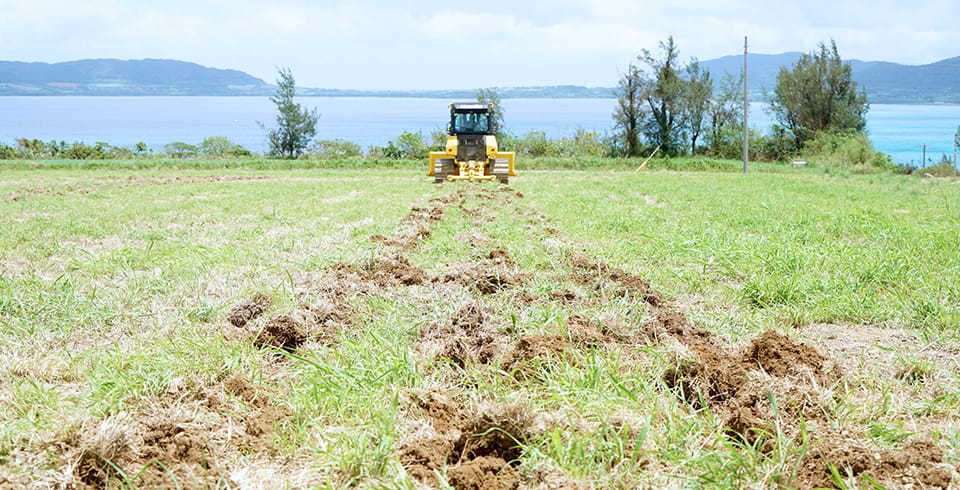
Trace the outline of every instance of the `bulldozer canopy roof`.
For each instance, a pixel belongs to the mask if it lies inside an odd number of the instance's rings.
[[[455,103],[451,105],[453,112],[488,112],[490,109],[490,105],[481,103]]]

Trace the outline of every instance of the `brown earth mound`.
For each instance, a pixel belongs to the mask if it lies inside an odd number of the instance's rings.
[[[391,258],[378,262],[367,270],[369,279],[381,288],[388,288],[402,286],[417,285],[429,282],[430,279],[424,270],[411,264],[406,256],[398,255]]]
[[[884,488],[948,488],[952,480],[951,471],[942,464],[943,450],[928,440],[914,440],[905,444],[898,450],[869,449],[862,442],[853,438],[834,435],[818,442],[803,459],[798,478],[794,483],[800,488],[838,488],[839,484],[832,475],[831,465],[843,480],[849,477],[866,476]]]
[[[566,338],[556,335],[527,335],[519,338],[505,357],[502,366],[505,371],[511,373],[518,378],[536,378],[542,368],[541,364],[545,359],[562,360],[565,356],[565,352],[571,347]]]
[[[346,307],[340,303],[324,302],[320,301],[312,305],[302,305],[301,309],[285,313],[272,318],[257,332],[253,343],[259,347],[270,346],[286,350],[294,350],[309,339],[325,341],[331,340],[337,333],[346,316]]]
[[[255,319],[268,309],[271,303],[271,299],[267,296],[262,294],[257,294],[248,302],[237,305],[232,308],[228,314],[227,319],[232,325],[239,328],[244,326],[250,321]]]
[[[273,446],[274,424],[290,416],[286,409],[274,404],[272,391],[255,385],[242,376],[231,376],[219,383],[197,386],[175,380],[163,394],[144,407],[148,412],[136,419],[130,416],[88,420],[67,440],[57,445],[62,450],[61,459],[66,461],[79,488],[115,488],[130,483],[139,488],[212,488],[225,485],[233,486],[223,461],[235,460],[252,451],[262,454],[276,452]]]
[[[844,436],[839,436],[826,419],[832,394],[831,387],[843,378],[839,366],[810,346],[792,341],[776,331],[768,331],[741,347],[716,340],[709,332],[693,328],[677,313],[662,313],[645,327],[652,339],[668,335],[685,345],[693,356],[665,374],[665,381],[684,401],[697,408],[708,408],[721,419],[730,436],[744,444],[768,452],[774,449],[775,440],[801,442],[801,430],[805,431],[813,448],[798,461],[799,471],[795,479],[783,483],[803,489],[837,487],[831,466],[843,477],[868,477],[889,488],[900,488],[911,485],[926,488],[946,488],[951,481],[951,472],[941,465],[943,450],[928,441],[916,440],[907,442],[900,450],[887,450],[870,447],[867,436],[846,431]]]
[[[455,489],[517,489],[521,483],[521,476],[517,468],[522,452],[521,446],[529,436],[530,419],[516,407],[498,407],[483,411],[469,410],[448,396],[438,392],[428,392],[416,396],[407,409],[423,424],[420,436],[412,437],[401,443],[399,459],[413,480],[431,487],[438,487],[437,473],[445,474],[449,484]]]
[[[662,294],[653,290],[648,282],[640,277],[618,268],[613,267],[601,262],[595,262],[582,253],[572,257],[570,261],[574,269],[574,278],[579,284],[591,286],[602,293],[614,296],[621,296],[625,295],[631,298],[638,298],[653,306],[660,306],[664,301]]]
[[[473,302],[461,307],[448,323],[440,325],[429,325],[421,328],[419,344],[417,348],[425,359],[446,359],[462,369],[468,364],[491,364],[505,348],[508,341],[508,334],[501,329],[502,325],[491,316],[480,303]]]
[[[452,264],[442,276],[437,277],[434,281],[459,284],[466,287],[473,287],[482,294],[487,295],[496,293],[502,289],[522,286],[526,281],[526,275],[518,273],[503,263],[496,264],[492,263],[468,263],[462,262]]]

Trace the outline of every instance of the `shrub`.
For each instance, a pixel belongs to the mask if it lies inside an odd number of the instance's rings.
[[[18,159],[20,157],[17,151],[12,147],[4,144],[0,144],[0,159],[7,160]]]
[[[555,146],[551,142],[544,131],[528,131],[517,143],[517,152],[522,155],[531,157],[558,156],[559,152]]]
[[[593,156],[604,156],[611,153],[608,144],[604,142],[601,135],[596,132],[589,132],[582,129],[577,129],[573,136],[561,138],[553,145],[560,156],[576,157]]]
[[[199,150],[205,157],[214,158],[223,158],[239,156],[250,156],[252,153],[245,149],[240,145],[231,141],[225,137],[219,136],[206,138],[199,144]]]
[[[951,157],[945,154],[941,158],[938,163],[932,166],[924,168],[920,171],[915,173],[926,176],[927,175],[935,177],[953,177],[955,174],[954,163]]]
[[[93,145],[88,145],[82,142],[75,142],[61,152],[59,156],[67,159],[82,160],[100,160],[105,159],[111,156],[109,151],[112,147],[106,143],[98,142]]]
[[[840,132],[836,133],[820,133],[813,139],[807,142],[798,157],[819,166],[829,168],[843,168],[852,170],[856,172],[893,172],[898,170],[890,156],[874,149],[866,134],[859,132]]]
[[[168,155],[174,158],[188,158],[197,156],[198,152],[198,147],[182,142],[173,142],[165,145],[164,150]]]
[[[321,159],[338,159],[357,158],[363,156],[360,145],[341,139],[334,139],[332,140],[318,140],[313,143],[308,150],[308,154],[313,157]]]
[[[447,131],[438,127],[430,133],[430,142],[429,147],[430,151],[444,151],[448,137],[449,136]],[[500,140],[500,134],[497,135],[499,145],[503,148],[504,142]]]
[[[395,159],[419,159],[426,158],[428,154],[428,149],[425,143],[421,132],[413,133],[405,131],[394,140],[388,142],[387,146],[382,149],[382,156]]]

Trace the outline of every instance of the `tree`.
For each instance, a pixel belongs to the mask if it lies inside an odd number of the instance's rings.
[[[852,66],[841,61],[835,41],[831,40],[830,47],[821,42],[818,51],[803,55],[791,69],[780,68],[773,97],[770,101],[772,115],[779,125],[793,136],[796,149],[800,149],[804,143],[813,139],[821,132],[833,133],[846,131],[863,132],[866,126],[866,114],[869,108],[865,92],[852,79]]]
[[[684,101],[687,91],[687,82],[680,77],[681,69],[678,65],[679,52],[671,35],[665,43],[658,43],[664,55],[661,59],[655,58],[650,51],[644,49],[638,58],[648,66],[650,73],[644,72],[641,81],[643,88],[643,97],[648,115],[643,123],[643,132],[650,144],[659,146],[663,152],[669,155],[676,155],[682,153],[684,145],[684,132],[688,113],[684,109]]]
[[[164,151],[173,158],[188,158],[197,156],[198,152],[198,148],[196,146],[183,142],[173,142],[164,145]]]
[[[295,81],[290,69],[278,69],[277,88],[276,94],[269,99],[277,106],[278,113],[276,117],[277,127],[266,131],[271,154],[282,157],[293,158],[301,154],[316,134],[316,126],[319,116],[315,109],[308,111],[294,101],[295,93]],[[266,129],[262,123],[258,123],[262,128]]]
[[[686,68],[689,78],[686,84],[683,100],[691,146],[691,154],[695,154],[697,141],[704,130],[712,106],[713,84],[709,71],[702,69],[696,60],[692,60]]]
[[[476,93],[476,98],[478,102],[492,104],[491,119],[491,131],[498,134],[504,130],[504,117],[505,111],[502,105],[499,93],[496,88],[478,89]]]
[[[721,79],[710,105],[709,120],[709,126],[705,139],[709,153],[713,156],[723,158],[736,158],[740,156],[742,151],[742,120],[744,107],[743,92],[743,75],[742,71],[736,79],[727,72]]]
[[[640,147],[639,134],[643,116],[642,103],[642,96],[643,90],[640,71],[632,62],[628,68],[627,72],[623,75],[615,92],[617,99],[617,104],[613,116],[616,131],[627,156],[635,156],[639,154]]]

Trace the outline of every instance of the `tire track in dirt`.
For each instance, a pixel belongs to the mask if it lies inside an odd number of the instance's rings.
[[[577,253],[568,259],[575,282],[596,292],[596,302],[619,296],[644,302],[651,318],[639,331],[652,342],[662,342],[668,337],[685,347],[690,356],[665,375],[664,381],[682,400],[697,409],[708,408],[721,419],[727,435],[741,443],[771,453],[777,442],[799,444],[804,431],[814,444],[799,449],[803,452],[795,476],[779,483],[800,488],[834,487],[833,469],[845,477],[867,477],[883,485],[898,486],[948,487],[953,474],[943,463],[943,450],[924,438],[910,438],[899,450],[870,448],[869,437],[850,428],[834,429],[828,417],[834,388],[844,380],[838,364],[807,344],[792,341],[776,331],[767,331],[741,345],[732,345],[709,332],[695,327],[660,293],[653,290],[645,279]],[[567,323],[569,335],[522,335],[511,342],[512,331],[490,321],[493,316],[475,304],[460,310],[449,324],[421,333],[421,342],[436,342],[440,337],[449,341],[439,356],[451,360],[461,370],[467,363],[495,365],[521,379],[535,378],[539,359],[567,360],[570,349],[619,343],[625,336],[614,334],[581,317],[572,317]],[[446,279],[461,278],[463,284],[472,284],[481,295],[496,292],[483,274],[453,272]],[[445,467],[430,459],[406,464],[415,478],[426,469],[439,470]],[[540,212],[532,210],[530,220],[555,237],[560,235]],[[495,219],[495,213],[506,205],[483,207],[484,213],[465,212],[469,216]],[[565,301],[583,300],[570,291],[554,291],[552,297]],[[488,257],[500,264],[511,264],[508,253],[497,250]],[[523,285],[520,280],[509,285]]]
[[[898,450],[871,448],[868,435],[848,429],[834,429],[827,417],[835,388],[844,378],[838,364],[808,345],[792,341],[773,330],[737,346],[693,325],[645,279],[580,253],[565,257],[573,282],[593,293],[585,298],[567,290],[550,292],[550,298],[525,298],[526,302],[551,299],[580,304],[623,298],[644,303],[650,319],[634,332],[619,330],[576,315],[567,320],[568,335],[518,335],[485,306],[484,296],[523,285],[526,279],[503,249],[494,249],[482,260],[448,265],[448,271],[432,281],[453,282],[472,289],[475,301],[461,308],[447,322],[422,328],[416,350],[422,363],[442,358],[450,368],[462,370],[471,364],[489,366],[522,380],[535,379],[543,359],[576,363],[576,351],[585,347],[631,345],[638,334],[654,344],[670,340],[683,346],[688,356],[664,376],[664,383],[684,402],[697,409],[708,409],[720,418],[727,436],[743,444],[771,453],[776,442],[798,444],[804,430],[814,443],[803,450],[795,476],[778,483],[803,488],[834,487],[831,465],[844,477],[867,476],[880,484],[894,486],[947,487],[953,473],[942,464],[943,450],[923,438],[911,438]],[[437,454],[455,454],[464,434],[488,434],[494,427],[478,425],[484,414],[462,415],[464,409],[446,402],[427,408],[428,422],[438,416],[462,422],[445,431],[434,428],[432,436],[404,441],[400,448],[402,461],[412,478],[428,485],[435,483],[431,475],[446,468],[454,488],[481,488],[482,482],[512,489],[522,482],[512,471],[520,454],[500,445],[497,454],[478,454],[475,459],[444,459]],[[472,197],[461,188],[454,199],[442,200],[442,205],[455,205],[480,228],[522,195],[518,193],[506,200],[485,190]],[[429,236],[428,225],[442,220],[441,211],[414,208],[417,241],[410,232],[401,232],[400,239],[382,242],[410,251],[421,237]],[[511,435],[514,449],[533,433],[521,422],[514,420],[495,429]],[[543,214],[534,209],[526,212],[530,223],[556,239],[564,240]],[[465,205],[469,198],[485,200],[486,205],[472,209]],[[480,234],[479,243],[495,242]],[[464,474],[475,476],[466,481]]]
[[[471,186],[411,208],[393,236],[370,236],[383,247],[381,256],[362,264],[337,263],[325,268],[313,289],[298,296],[297,306],[287,311],[273,311],[270,297],[258,295],[232,308],[227,316],[226,337],[273,350],[296,351],[309,341],[335,345],[341,331],[352,326],[358,300],[394,291],[401,298],[408,287],[435,288],[438,296],[453,286],[467,298],[443,318],[425,321],[411,349],[426,371],[441,371],[444,378],[465,380],[464,372],[476,368],[520,383],[538,383],[543,361],[577,364],[585,349],[619,349],[626,356],[641,355],[636,344],[661,344],[678,352],[675,366],[663,376],[668,392],[696,411],[708,409],[721,421],[726,437],[738,444],[771,453],[779,442],[800,455],[794,476],[785,476],[779,484],[802,488],[833,487],[831,464],[844,476],[867,476],[887,486],[947,487],[953,473],[943,463],[943,450],[928,440],[912,437],[895,450],[874,448],[866,434],[851,428],[837,428],[828,414],[844,375],[834,362],[813,348],[770,330],[737,346],[695,326],[643,278],[580,253],[564,255],[565,243],[553,262],[563,278],[586,291],[556,290],[537,295],[522,290],[530,278],[483,229],[524,196],[506,187]],[[63,452],[78,480],[96,487],[110,482],[115,467],[130,472],[156,459],[185,486],[209,486],[236,474],[236,453],[272,454],[272,427],[290,414],[272,402],[272,391],[238,377],[203,386],[173,387],[153,405],[151,418],[124,426],[114,438],[97,435],[111,432],[112,419],[92,421]],[[410,422],[395,451],[408,476],[422,486],[437,487],[441,473],[454,488],[510,489],[538,485],[553,488],[588,488],[585,483],[568,479],[545,465],[537,469],[523,469],[524,449],[553,427],[523,406],[473,398],[457,390],[427,389],[403,394],[401,411]],[[578,315],[566,318],[566,335],[533,335],[520,332],[498,312],[496,299],[507,299],[521,306],[554,301],[584,311],[607,302],[624,300],[647,313],[644,325],[623,325]],[[445,264],[443,271],[433,276],[410,262],[407,254],[417,251],[452,206],[458,208],[476,224],[469,240],[479,248],[474,259]],[[566,241],[539,210],[528,208],[517,219],[527,219],[532,229],[561,242]],[[170,484],[170,475],[145,469],[141,486]],[[240,435],[223,442],[224,426]],[[802,447],[804,430],[812,444]],[[243,413],[239,420],[223,413]]]
[[[68,184],[60,186],[44,186],[22,187],[5,195],[3,200],[10,201],[17,201],[37,196],[48,195],[62,196],[80,194],[88,194],[107,189],[111,189],[181,184],[204,183],[267,180],[271,178],[267,176],[206,176],[184,177],[179,176],[167,177],[146,177],[130,175],[125,177],[111,177],[106,180],[95,181],[91,187]]]

